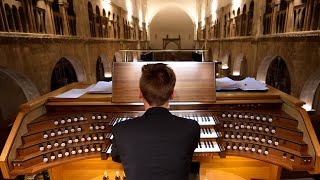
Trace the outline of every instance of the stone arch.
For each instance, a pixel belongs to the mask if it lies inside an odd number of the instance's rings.
[[[148,23],[146,24],[151,24],[151,23],[153,19],[157,13],[168,8],[169,7],[176,7],[186,12],[189,17],[193,23],[194,24],[196,24],[197,20],[198,19],[195,19],[192,13],[193,12],[191,12],[186,9],[182,7],[181,6],[180,4],[172,2],[169,3],[165,5],[167,6],[163,6],[163,7],[158,9],[150,14],[150,17],[148,19]]]
[[[96,79],[97,83],[99,81],[103,81],[105,76],[103,75],[105,74],[104,70],[104,66],[102,60],[102,59],[99,55],[98,58],[96,62]]]
[[[101,54],[100,56],[102,60],[104,67],[104,73],[106,74],[104,74],[106,78],[108,78],[112,77],[112,62],[110,61],[108,61],[107,56],[105,54]]]
[[[290,65],[285,59],[280,56],[276,56],[266,56],[262,62],[261,62],[259,67],[258,68],[257,75],[256,79],[262,82],[267,83],[267,78],[269,69],[274,61],[277,60],[283,60],[284,64],[285,62],[285,67],[287,70],[287,78],[289,78],[285,80],[286,77],[282,77],[284,81],[285,81],[290,84],[286,87],[285,86],[283,90],[282,88],[279,89],[290,94],[291,91],[292,93],[291,80],[292,82],[292,77],[289,70],[291,66]],[[278,85],[280,86],[282,82]],[[282,73],[286,73],[286,72],[282,72]],[[276,83],[278,83],[277,80]],[[283,82],[284,84],[285,82]]]
[[[230,72],[231,58],[230,52],[226,52],[228,53],[224,53],[226,54],[219,59],[219,60],[221,63],[221,67],[219,68],[219,72],[216,73],[219,73],[220,76],[223,77],[229,76]]]
[[[233,65],[233,70],[232,75],[235,76],[245,76],[247,68],[247,63],[245,57],[243,53],[239,54],[235,59]]]
[[[114,60],[112,61],[117,62],[123,62],[123,59],[120,53],[121,52],[116,51],[118,52],[115,52],[114,56]]]
[[[226,54],[220,58],[220,62],[222,63],[222,69],[230,69],[231,61],[231,57],[230,52],[226,52],[228,53],[224,53]]]
[[[171,41],[166,42],[166,44],[164,44],[164,49],[180,49],[180,44],[173,40]]]
[[[306,103],[304,106],[305,109],[308,110],[315,109],[319,109],[316,107],[312,107],[314,106],[315,94],[320,84],[320,67],[318,70],[310,75],[308,79],[304,84],[304,85],[300,94],[300,99]]]
[[[5,122],[0,122],[1,125],[7,125],[12,124],[16,116],[20,109],[20,105],[24,103],[32,100],[40,96],[40,94],[38,90],[31,80],[25,75],[5,67],[0,66],[0,81],[1,85],[0,92],[0,119],[5,120]]]
[[[49,79],[51,80],[52,74],[56,65],[61,59],[65,59],[71,64],[74,69],[77,79],[78,82],[86,82],[87,80],[87,78],[84,67],[81,63],[80,61],[76,60],[73,58],[66,56],[59,58],[54,61],[50,68],[52,73],[49,73]],[[49,86],[47,87],[51,87],[51,82],[50,80],[49,82]]]

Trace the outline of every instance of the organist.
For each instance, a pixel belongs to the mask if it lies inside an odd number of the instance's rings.
[[[175,116],[168,111],[169,105],[169,99],[173,98],[176,79],[175,74],[171,68],[164,64],[159,63],[157,64],[147,64],[142,67],[142,73],[139,84],[140,89],[139,94],[143,101],[146,112],[141,116],[118,123],[113,127],[112,132],[114,136],[112,144],[112,159],[123,164],[126,176],[130,180],[158,179],[173,180],[187,180],[188,176],[194,150],[195,150],[200,138],[200,125],[195,121]]]

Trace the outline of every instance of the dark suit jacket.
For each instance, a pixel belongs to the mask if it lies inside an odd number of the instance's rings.
[[[200,138],[200,125],[195,121],[182,118],[172,115],[166,108],[158,107],[154,107],[147,110],[143,116],[118,123],[113,127],[112,132],[114,136],[112,143],[112,153],[111,153],[113,161],[122,162],[128,180],[187,180],[194,150],[195,149]]]

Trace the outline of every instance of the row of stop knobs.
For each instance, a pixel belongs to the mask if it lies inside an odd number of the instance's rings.
[[[246,140],[248,139],[249,140],[261,141],[263,143],[267,142],[269,144],[275,144],[273,145],[277,146],[279,145],[279,141],[278,137],[273,143],[273,137],[269,137],[268,141],[267,139],[266,141],[266,136],[264,135],[262,135],[260,139],[258,134],[253,135],[252,133],[249,133],[248,136],[244,133],[240,134],[238,131],[235,135],[233,132],[228,133],[226,131],[224,137],[227,138],[236,139],[234,138]]]
[[[234,128],[236,130],[242,129],[246,129],[251,130],[249,129],[261,131],[270,132],[273,134],[276,133],[276,128],[274,127],[270,127],[272,126],[266,125],[264,128],[262,124],[252,124],[252,125],[249,123],[240,123],[228,122],[224,122],[223,124],[223,128]]]
[[[259,120],[265,121],[272,122],[273,120],[272,116],[263,116],[257,115],[246,113],[242,114],[242,113],[237,114],[237,113],[230,114],[232,113],[223,113],[222,112],[221,117],[226,118],[226,117],[231,118],[249,119],[254,120],[261,121]]]
[[[73,155],[92,152],[98,151],[99,153],[102,150],[103,146],[102,144],[96,145],[97,144],[93,144],[90,148],[90,145],[82,146],[78,147],[80,148],[72,147],[72,150],[69,150],[69,148],[64,149],[64,152],[61,150],[60,149],[56,155],[54,152],[51,152],[49,158],[50,156],[51,161],[55,160],[57,158],[67,157],[71,155]],[[43,162],[48,162],[49,160],[47,155],[43,155]]]
[[[68,123],[82,121],[87,120],[87,118],[83,115],[78,116],[71,117],[71,116],[66,117],[62,117],[58,119],[55,119],[53,123],[55,124],[53,125],[56,125]],[[107,113],[103,114],[93,114],[91,117],[92,120],[106,120],[108,118]]]
[[[269,153],[269,147],[265,147],[261,146],[262,145],[257,146],[253,144],[251,146],[247,143],[245,143],[244,147],[242,143],[238,143],[232,142],[233,143],[226,142],[226,148],[229,150],[235,150],[244,151],[242,150],[249,152],[258,152],[256,153],[261,154],[268,155]],[[282,158],[286,159],[288,157],[288,153],[284,152],[282,156]],[[290,154],[292,155],[289,155],[290,159],[290,161],[294,161],[294,155]]]
[[[69,132],[73,133],[77,131],[77,132],[81,132],[82,130],[82,126],[80,125],[77,126],[77,129],[76,127],[72,125],[70,129],[70,131],[68,127],[61,128],[63,129],[59,128],[58,129],[56,133],[54,130],[52,130],[48,133],[47,131],[44,131],[43,136],[43,138],[47,139],[49,136],[49,134],[52,138],[53,137],[57,135],[68,134]],[[105,123],[99,123],[95,125],[93,124],[90,125],[89,130],[104,130],[107,126],[107,124]]]

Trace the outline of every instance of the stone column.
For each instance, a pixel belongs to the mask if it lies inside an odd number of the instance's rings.
[[[33,8],[32,1],[30,0],[25,0],[27,1],[23,1],[25,2],[25,6],[24,7],[26,11],[28,22],[28,24],[29,28],[28,28],[30,33],[36,33],[35,30],[34,23]]]
[[[68,15],[66,10],[68,6],[68,3],[63,0],[59,0],[58,2],[59,6],[59,9],[62,17],[63,25],[63,34],[65,35],[69,35],[69,26]]]
[[[254,36],[258,36],[263,35],[263,31],[264,25],[263,23],[264,15],[266,7],[266,1],[265,1],[258,0],[254,1],[255,6],[254,11],[252,23],[253,23],[251,35]]]
[[[307,0],[306,9],[306,13],[304,21],[305,22],[304,24],[303,31],[307,31],[310,30],[311,21],[312,15],[313,3],[315,1],[311,0]]]
[[[28,19],[28,15],[26,6],[25,1],[21,1],[21,5],[23,10],[24,16],[22,21],[24,21],[26,25],[26,32],[28,32],[29,34],[30,30]]]
[[[1,18],[2,16],[1,22],[0,22],[5,31],[9,31],[9,28],[7,19],[5,10],[3,4],[3,0],[0,0],[0,13],[2,14]]]
[[[294,30],[294,25],[295,27],[294,22],[294,0],[286,0],[288,5],[287,7],[286,20],[285,32],[293,32]],[[298,23],[297,21],[296,23]]]
[[[40,15],[39,13],[37,19],[39,26],[39,28],[38,26],[40,33],[42,28],[43,29],[43,33],[47,33],[46,25],[47,23],[45,22],[48,15],[46,15],[46,5],[44,0],[38,0],[37,4],[37,8],[39,8],[43,10],[44,12],[44,14],[41,10]],[[45,21],[44,19],[45,17]]]
[[[5,31],[5,27],[3,18],[4,16],[2,12],[1,7],[0,8],[0,31]],[[2,3],[1,1],[0,3]],[[0,4],[0,6],[1,6],[1,5]]]
[[[46,32],[49,34],[54,34],[55,31],[54,26],[54,21],[52,8],[52,4],[54,0],[46,0],[45,5],[46,13],[45,17],[46,23]]]
[[[10,8],[11,18],[13,28],[12,31],[15,32],[16,32],[16,27],[13,11],[12,13],[12,8]]]
[[[78,2],[73,4],[74,5],[74,9],[76,16],[76,28],[77,36],[82,37],[91,37],[90,31],[90,27],[88,9],[88,0],[82,0]],[[74,1],[75,3],[75,0]]]
[[[19,9],[17,9],[17,13],[18,19],[19,27],[18,27],[20,32],[23,32],[22,22],[21,21]]]
[[[318,0],[314,0],[312,7],[313,8],[312,13],[310,19],[311,17],[311,21],[309,30],[312,30],[312,27],[315,22],[313,22],[317,20],[313,18],[316,16],[314,14],[319,13],[317,12],[316,11],[316,6],[318,2],[316,1]],[[318,25],[319,27],[320,22]]]
[[[278,4],[272,3],[271,8],[272,6],[272,12],[271,27],[271,34],[275,34],[276,32],[276,20],[278,9],[279,8]]]
[[[32,0],[29,1],[30,7],[29,5],[30,9],[30,14],[32,22],[33,30],[34,28],[34,33],[38,33],[36,27],[36,22],[34,14],[34,9]]]
[[[120,9],[119,16],[119,21],[121,22],[118,22],[120,27],[120,32],[119,30],[120,35],[120,39],[124,39],[125,37],[124,25],[123,22],[124,24],[123,20],[121,20],[124,16],[125,14],[123,10],[124,9]]]

